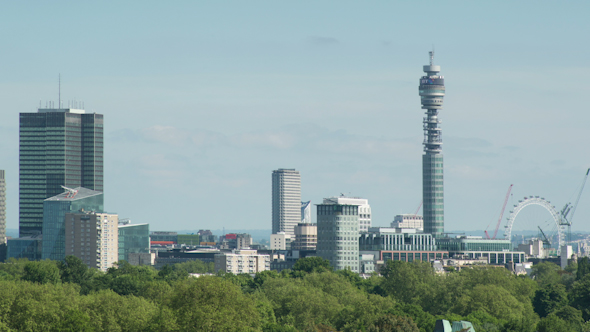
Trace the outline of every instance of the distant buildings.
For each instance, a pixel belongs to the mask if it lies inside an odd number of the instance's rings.
[[[393,222],[391,224],[391,228],[414,229],[418,230],[423,231],[423,217],[418,215],[410,214],[405,214],[401,215],[396,215]]]
[[[343,203],[336,199],[324,199],[324,204],[317,205],[317,230],[318,234],[317,253],[318,256],[328,260],[333,268],[337,270],[349,269],[354,272],[359,273],[359,212],[360,206]]]
[[[305,223],[299,223],[295,228],[295,239],[291,244],[292,250],[300,250],[311,251],[316,250],[317,244],[317,224]]]
[[[52,197],[48,198],[43,201],[43,215],[42,232],[43,236],[42,255],[42,259],[61,260],[65,259],[66,253],[66,230],[65,219],[66,213],[79,212],[103,212],[103,196],[102,192],[96,191],[81,187],[75,188],[66,188],[66,191]]]
[[[265,254],[258,254],[256,250],[246,249],[235,250],[230,253],[223,253],[215,254],[215,271],[231,272],[235,274],[244,273],[252,274],[268,270],[270,270],[270,256]]]
[[[132,254],[144,254],[150,252],[150,237],[149,224],[124,224],[120,223],[118,226],[118,234],[119,248],[118,253],[119,261],[124,260],[129,262],[129,256]]]
[[[308,202],[301,202],[301,223],[311,223],[311,201],[306,201]]]
[[[118,251],[119,247],[118,232],[118,215],[116,214],[89,212],[78,212],[65,214],[65,237],[66,255],[72,255],[81,259],[88,267],[95,268],[105,272],[115,263],[119,261]]]
[[[6,242],[6,192],[5,171],[0,169],[0,245],[5,244]]]
[[[270,241],[270,249],[273,250],[289,250],[291,249],[292,237],[290,234],[286,234],[285,232],[279,232],[276,234],[271,234]]]
[[[276,234],[280,232],[284,232],[290,235],[294,235],[294,229],[297,224],[301,222],[302,218],[301,213],[301,180],[299,172],[294,169],[279,169],[273,171],[272,176],[272,233]]]
[[[220,237],[219,242],[219,247],[222,249],[230,249],[228,250],[237,249],[245,249],[250,248],[253,242],[250,234],[243,233],[239,233],[235,234],[231,233]]]
[[[61,186],[73,188],[80,187],[103,192],[103,115],[94,113],[86,113],[83,109],[59,108],[40,108],[37,113],[20,113],[19,178],[19,237],[35,235],[42,233],[43,227],[44,200],[63,193]],[[49,240],[53,242],[53,234],[49,234]]]

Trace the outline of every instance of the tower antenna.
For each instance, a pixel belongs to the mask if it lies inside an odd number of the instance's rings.
[[[58,108],[61,109],[61,74],[59,74],[58,83]]]
[[[434,45],[432,51],[429,52],[430,58],[430,66],[433,66],[434,50]]]

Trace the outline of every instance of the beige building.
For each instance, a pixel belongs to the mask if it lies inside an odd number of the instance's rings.
[[[289,234],[284,233],[286,232],[279,232],[276,234],[271,234],[270,239],[270,249],[273,250],[287,250],[291,249],[292,236]]]
[[[317,224],[299,223],[295,228],[295,239],[291,246],[293,250],[316,250],[317,244]]]
[[[424,229],[423,222],[423,217],[419,215],[409,214],[405,214],[401,215],[396,215],[393,222],[390,223],[392,228],[415,229],[422,230]]]
[[[270,270],[270,256],[265,254],[258,254],[257,250],[247,249],[243,249],[241,250],[234,250],[230,253],[225,253],[215,254],[214,258],[215,266],[215,271],[230,272],[234,274],[244,273],[253,274],[263,271]]]
[[[105,271],[119,261],[118,252],[119,243],[118,238],[118,215],[116,214],[89,212],[82,212],[78,213],[67,213],[65,217],[65,241],[66,255],[72,255],[81,259],[87,266]]]

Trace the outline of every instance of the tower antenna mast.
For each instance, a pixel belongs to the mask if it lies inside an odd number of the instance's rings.
[[[58,79],[58,109],[61,109],[61,74],[59,74]]]

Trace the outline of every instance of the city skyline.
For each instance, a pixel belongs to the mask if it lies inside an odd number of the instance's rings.
[[[585,78],[590,71],[585,59],[589,46],[581,42],[589,24],[584,16],[590,5],[581,1],[566,5],[497,3],[433,4],[439,24],[426,23],[421,5],[378,2],[373,6],[327,2],[320,4],[275,4],[261,1],[259,7],[239,3],[211,4],[179,3],[173,7],[148,1],[141,7],[123,3],[114,13],[108,6],[58,3],[33,6],[11,2],[1,14],[6,47],[0,78],[3,110],[0,114],[0,169],[6,169],[8,229],[18,228],[18,113],[34,112],[41,102],[58,99],[58,74],[62,76],[61,100],[83,100],[87,110],[105,115],[105,202],[109,209],[138,223],[149,223],[153,229],[245,228],[260,229],[269,228],[271,192],[267,173],[280,167],[295,168],[303,175],[302,197],[316,204],[324,197],[345,193],[370,199],[374,225],[387,226],[396,214],[414,213],[422,198],[421,168],[422,118],[416,94],[416,78],[433,43],[436,49],[436,61],[450,78],[443,117],[445,152],[445,231],[483,229],[496,223],[508,185],[515,184],[509,206],[525,196],[538,195],[551,200],[558,209],[572,200],[590,163],[585,142],[589,113],[582,108],[590,85]],[[590,230],[590,193],[584,192],[571,230]],[[185,205],[198,208],[203,214],[199,218]],[[227,200],[233,202],[235,209],[226,209]],[[69,17],[56,22],[49,17]]]

